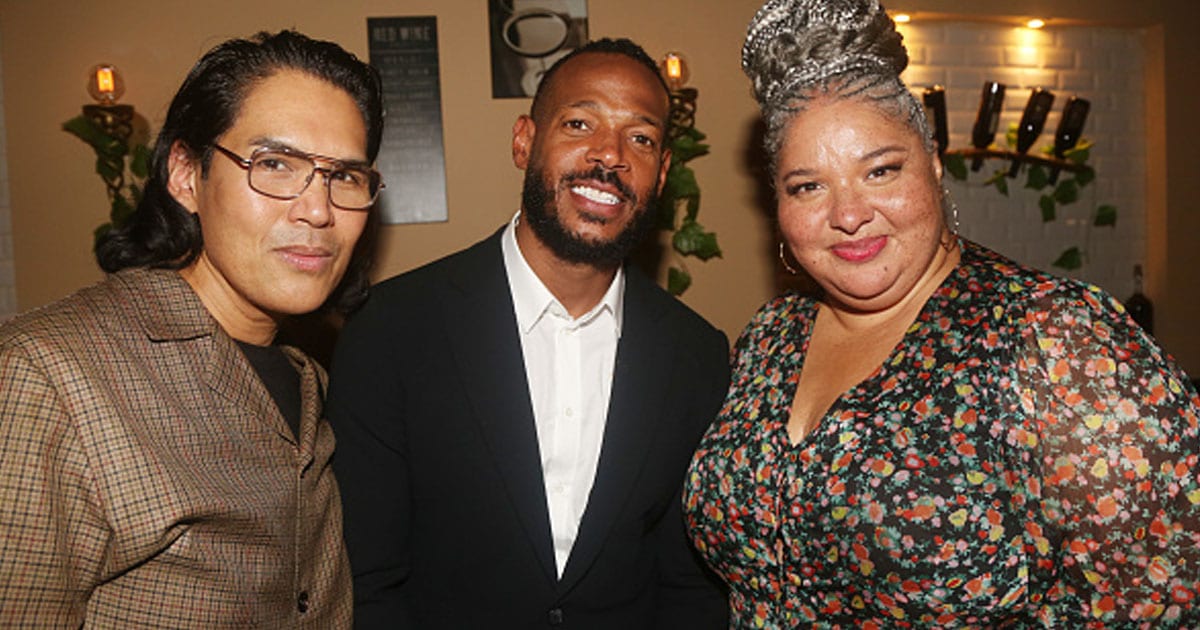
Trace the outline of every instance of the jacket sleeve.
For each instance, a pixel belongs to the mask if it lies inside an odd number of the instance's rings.
[[[729,628],[729,619],[727,592],[719,577],[706,567],[687,537],[682,512],[682,489],[685,473],[681,470],[679,486],[659,527],[660,565],[659,599],[656,627],[665,630],[684,628],[699,630]],[[729,364],[728,341],[722,333],[714,332],[698,350],[697,378],[692,393],[695,432],[691,448],[695,447],[709,426],[715,419],[726,394],[729,380]]]
[[[381,310],[367,307],[350,322],[340,336],[332,365],[327,413],[337,441],[333,462],[343,504],[344,535],[353,575],[356,628],[412,628],[404,591],[410,570],[409,546],[411,502],[406,439],[404,427],[404,394],[396,356],[389,343],[392,328]]]
[[[111,536],[102,513],[90,467],[74,423],[57,392],[56,386],[38,363],[30,359],[26,350],[11,341],[0,344],[0,627],[80,627],[84,622],[88,597],[98,581]]]

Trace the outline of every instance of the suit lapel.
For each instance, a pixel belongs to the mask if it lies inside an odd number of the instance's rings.
[[[271,429],[290,442],[295,441],[290,429],[275,404],[270,394],[236,344],[220,327],[208,312],[192,288],[174,271],[140,269],[121,272],[118,276],[128,288],[138,294],[131,316],[137,319],[148,338],[155,341],[197,340],[195,347],[201,349],[197,358],[205,385],[250,416],[268,424]]]
[[[557,575],[536,430],[514,310],[497,234],[466,251],[451,273],[451,285],[447,299],[446,319],[454,358],[462,373],[462,378],[477,421],[508,490],[509,497],[548,577],[553,581]]]
[[[660,391],[672,366],[670,353],[659,350],[670,331],[661,329],[662,298],[647,278],[627,269],[625,308],[621,338],[618,345],[613,383],[599,463],[585,512],[559,588],[565,591],[581,579],[596,557],[633,489],[644,463],[658,421],[662,416],[665,398]]]

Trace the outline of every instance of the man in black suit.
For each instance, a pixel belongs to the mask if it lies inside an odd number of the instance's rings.
[[[338,441],[334,470],[341,484],[359,627],[480,629],[587,628],[602,630],[726,628],[725,596],[685,541],[679,493],[691,453],[723,400],[728,378],[726,338],[623,261],[631,248],[651,227],[654,202],[664,182],[671,155],[665,147],[670,98],[651,58],[629,40],[600,40],[574,52],[547,71],[530,111],[513,125],[513,162],[526,173],[521,210],[504,228],[473,247],[376,286],[367,305],[345,328],[335,354],[328,410]]]

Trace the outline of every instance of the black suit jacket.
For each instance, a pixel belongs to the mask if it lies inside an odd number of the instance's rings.
[[[357,626],[373,628],[585,628],[627,630],[639,628],[723,629],[728,625],[725,596],[685,540],[679,494],[692,451],[719,408],[729,380],[726,337],[635,270],[627,270],[623,320],[608,415],[596,479],[562,580],[557,578],[537,439],[518,330],[497,233],[474,247],[375,286],[368,304],[346,325],[335,353],[328,410],[338,442],[335,463],[344,505],[346,539],[354,575]]]

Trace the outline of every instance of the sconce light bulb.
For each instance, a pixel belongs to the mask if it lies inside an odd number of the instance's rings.
[[[903,24],[910,23],[912,19],[911,15],[907,13],[898,13],[893,16],[894,22],[898,24]]]
[[[673,91],[677,91],[683,88],[687,83],[690,76],[690,72],[685,58],[682,53],[674,52],[669,52],[665,54],[660,63],[660,70],[669,88]]]
[[[1038,18],[1034,18],[1026,21],[1026,26],[1031,29],[1040,29],[1044,27],[1047,23],[1042,19]]]
[[[124,94],[125,88],[123,78],[117,68],[110,64],[98,64],[89,71],[87,90],[90,96],[97,101],[100,105],[111,106]]]

